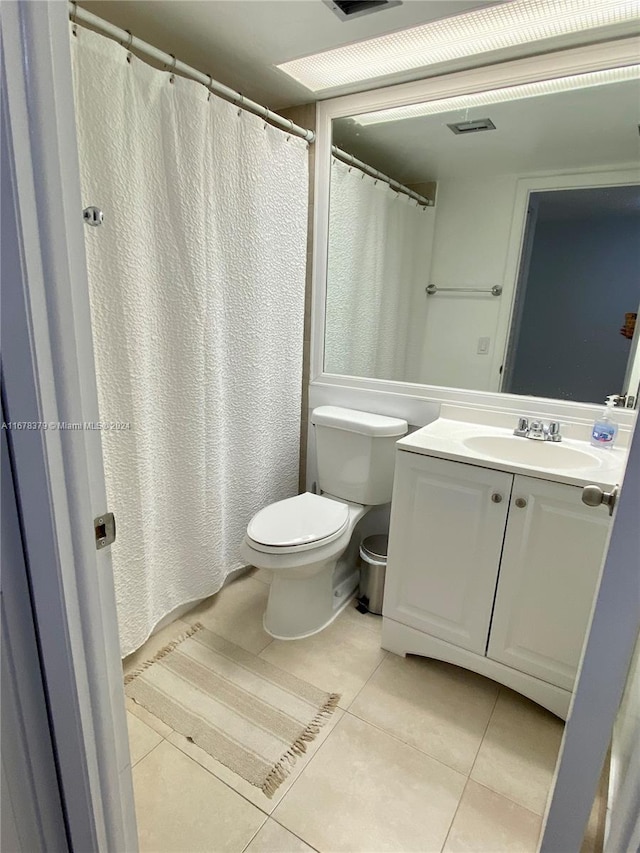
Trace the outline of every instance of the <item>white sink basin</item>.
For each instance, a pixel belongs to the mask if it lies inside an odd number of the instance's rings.
[[[463,440],[463,444],[471,450],[492,459],[532,466],[562,470],[600,467],[601,459],[595,454],[554,442],[528,439],[514,436],[483,435],[470,437]]]

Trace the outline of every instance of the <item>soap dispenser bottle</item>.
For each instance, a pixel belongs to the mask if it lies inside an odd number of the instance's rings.
[[[606,399],[606,404],[602,413],[596,420],[593,426],[591,440],[591,445],[605,449],[613,447],[618,431],[618,426],[613,417],[613,410],[619,395],[609,395]]]

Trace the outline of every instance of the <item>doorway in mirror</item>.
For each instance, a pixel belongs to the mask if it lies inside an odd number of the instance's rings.
[[[503,371],[502,391],[512,393],[588,402],[602,401],[611,393],[637,394],[637,388],[625,387],[625,380],[633,374],[631,362],[636,357],[638,332],[631,318],[637,315],[640,298],[640,185],[628,185],[530,193],[511,326],[510,339]]]

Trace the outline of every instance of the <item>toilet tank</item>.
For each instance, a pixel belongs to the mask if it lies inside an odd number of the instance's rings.
[[[407,433],[408,427],[405,420],[333,406],[321,406],[311,412],[311,421],[316,427],[316,448],[319,487],[321,491],[348,501],[365,505],[377,505],[389,503],[392,493],[396,441]]]

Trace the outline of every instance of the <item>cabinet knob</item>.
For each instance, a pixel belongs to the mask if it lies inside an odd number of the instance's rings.
[[[527,505],[527,500],[523,498],[517,498],[516,497],[515,502],[516,507],[521,508],[525,508]]]
[[[503,498],[501,494],[497,493],[493,493],[491,496],[491,501],[494,503],[498,504],[498,503],[502,502]]]

